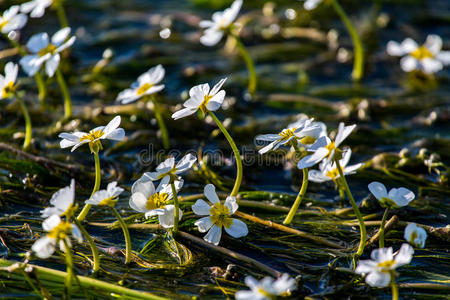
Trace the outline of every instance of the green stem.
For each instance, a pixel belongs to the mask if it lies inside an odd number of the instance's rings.
[[[366,235],[366,229],[364,221],[357,205],[350,190],[344,175],[338,159],[334,158],[340,177],[348,198],[357,217],[359,223],[360,231],[360,243],[357,251],[356,256],[360,257],[363,253],[366,241],[367,236]]]
[[[46,86],[43,79],[41,73],[40,75],[39,71],[34,75],[37,86],[38,86],[39,96],[38,96],[42,107],[44,104],[47,92]],[[6,34],[5,36],[16,49],[21,56],[25,56],[27,54],[25,50],[16,40],[12,39],[10,39]]]
[[[71,295],[72,287],[72,282],[75,275],[74,276],[73,267],[73,263],[72,250],[71,248],[65,239],[63,239],[63,241],[65,248],[65,253],[66,265],[67,275],[65,279],[65,286],[68,298],[69,300]]]
[[[123,232],[125,238],[126,248],[126,254],[125,263],[128,264],[131,262],[131,240],[128,228],[126,224],[117,210],[113,207],[111,207],[111,209],[114,215],[117,219],[118,220]]]
[[[58,83],[60,87],[61,92],[63,96],[64,102],[64,118],[67,119],[71,117],[72,113],[72,108],[70,95],[64,78],[62,73],[58,68],[56,71],[56,75]]]
[[[240,39],[238,35],[232,34],[231,35],[235,40],[239,51],[246,64],[247,70],[248,68],[249,76],[248,91],[250,94],[254,94],[256,90],[257,86],[257,75],[255,69],[254,63],[246,48]]]
[[[32,132],[32,128],[31,119],[28,111],[22,99],[17,95],[19,94],[15,93],[16,98],[20,105],[24,116],[25,122],[25,137],[23,147],[25,149],[29,149],[29,148],[31,144]]]
[[[389,213],[389,208],[386,208],[386,209],[383,215],[380,228],[379,231],[379,248],[384,248],[384,239],[385,223]]]
[[[221,122],[213,112],[209,111],[210,116],[211,116],[216,124],[222,132],[226,138],[231,147],[235,157],[236,161],[237,169],[237,173],[235,183],[232,191],[230,195],[233,196],[237,196],[241,184],[243,173],[242,160],[238,149],[232,138],[226,129]]]
[[[153,104],[154,109],[154,113],[158,123],[158,125],[161,131],[162,140],[163,142],[163,146],[165,150],[169,150],[170,146],[168,131],[161,113],[159,108],[159,104],[157,103],[156,98],[152,95],[150,96],[151,100]]]
[[[398,300],[399,298],[399,289],[397,284],[395,280],[395,276],[392,271],[391,274],[391,284],[392,296],[392,300]]]
[[[361,80],[363,75],[364,59],[364,53],[361,41],[358,35],[354,26],[343,9],[340,5],[337,0],[332,0],[332,4],[336,12],[340,17],[346,28],[352,40],[353,45],[354,49],[354,63],[352,75],[353,80],[357,82]]]
[[[171,186],[173,195],[174,205],[174,223],[173,232],[178,232],[179,214],[179,203],[176,188],[174,183],[172,179],[171,184]]]
[[[298,208],[302,201],[306,193],[308,184],[308,168],[305,168],[301,171],[303,171],[303,176],[302,185],[300,190],[296,198],[294,203],[291,208],[288,214],[283,222],[284,225],[287,225],[291,223],[296,213]]]
[[[59,3],[56,8],[56,12],[60,23],[61,28],[69,27],[69,26],[66,14],[63,6],[62,3]]]
[[[85,238],[88,242],[90,246],[93,258],[93,272],[96,273],[100,268],[100,260],[98,250],[94,242],[94,241],[90,235],[81,223],[76,219],[78,218],[73,218],[74,222],[80,230]]]
[[[90,197],[92,197],[94,193],[98,191],[100,187],[101,179],[101,172],[99,155],[98,151],[94,152],[95,168],[95,183]],[[85,219],[87,215],[91,208],[91,204],[85,204],[85,205],[80,213],[77,218],[78,221],[81,222]]]

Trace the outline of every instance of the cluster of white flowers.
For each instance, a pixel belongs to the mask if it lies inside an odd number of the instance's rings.
[[[276,299],[277,296],[289,296],[292,291],[296,289],[296,281],[287,274],[283,274],[282,276],[275,280],[270,277],[265,277],[260,282],[251,276],[247,276],[245,279],[245,283],[251,290],[237,291],[234,297],[238,300],[269,300]]]

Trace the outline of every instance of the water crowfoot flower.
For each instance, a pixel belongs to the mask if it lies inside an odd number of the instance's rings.
[[[14,5],[9,8],[10,9],[5,10],[1,16],[0,17],[0,32],[6,35],[13,31],[22,29],[26,24],[27,22],[27,17],[25,14],[19,13],[19,7],[18,5]]]
[[[59,190],[53,194],[50,200],[50,204],[53,206],[48,207],[41,211],[41,217],[49,217],[53,215],[64,216],[70,219],[73,214],[73,206],[75,198],[75,180],[72,178],[70,186],[65,187]]]
[[[416,247],[420,248],[424,248],[427,237],[427,232],[423,228],[418,226],[414,223],[409,223],[406,227],[404,233],[404,238],[411,244]]]
[[[51,6],[56,10],[57,14],[61,27],[68,27],[68,23],[66,15],[62,4],[63,0],[33,0],[28,2],[21,4],[21,11],[26,13],[30,13],[30,17],[35,18],[40,18],[44,15],[45,9]]]
[[[367,274],[365,278],[366,283],[373,287],[385,287],[391,284],[393,295],[393,299],[398,299],[398,287],[395,280],[396,276],[395,269],[399,267],[410,263],[414,252],[413,248],[407,244],[402,244],[400,250],[394,255],[391,247],[373,250],[371,254],[371,260],[360,260],[355,271],[358,274]]]
[[[400,43],[393,41],[389,41],[387,45],[387,53],[392,56],[397,56],[402,57],[400,61],[400,65],[403,71],[407,72],[411,72],[416,70],[421,71],[427,74],[433,74],[443,69],[443,66],[450,64],[450,51],[442,51],[442,39],[436,35],[428,35],[424,44],[420,46],[410,38],[405,39],[402,43]]]
[[[129,203],[130,207],[136,211],[144,213],[146,218],[154,216],[158,216],[159,224],[165,228],[173,228],[174,224],[174,205],[168,204],[170,200],[172,200],[174,196],[170,185],[167,181],[168,177],[163,177],[167,179],[161,181],[156,189],[151,179],[144,174],[141,178],[134,183],[132,187],[132,194]],[[174,182],[177,192],[180,190],[183,184],[182,180],[178,180]],[[179,220],[181,220],[183,212],[179,208]]]
[[[0,100],[8,98],[15,96],[22,110],[24,116],[25,122],[25,137],[23,147],[24,149],[28,149],[31,145],[32,133],[32,127],[30,115],[24,102],[21,98],[16,91],[17,87],[16,82],[19,69],[17,65],[12,62],[8,62],[5,66],[4,70],[5,74],[4,76],[0,74]]]
[[[251,276],[247,276],[245,279],[246,284],[251,290],[240,291],[236,292],[235,297],[238,300],[270,300],[274,299],[278,296],[289,296],[292,291],[296,289],[296,281],[287,274],[283,274],[281,277],[275,280],[270,277],[265,277],[260,282]]]
[[[195,222],[195,224],[200,232],[209,232],[204,236],[204,240],[213,244],[218,245],[220,241],[222,233],[222,226],[228,234],[235,238],[246,236],[248,233],[248,229],[245,223],[237,219],[231,218],[232,215],[237,211],[238,207],[235,196],[228,196],[223,204],[222,204],[217,195],[215,189],[215,185],[209,184],[204,187],[204,193],[206,197],[213,205],[210,205],[202,199],[197,200],[195,204],[191,207],[194,213],[200,216],[205,216]]]
[[[402,187],[396,188],[391,189],[388,194],[386,187],[382,183],[378,182],[373,182],[368,185],[368,187],[371,193],[378,199],[382,207],[394,209],[402,207],[408,205],[415,197],[414,193],[408,189]]]
[[[313,10],[324,0],[306,0],[303,5],[304,9],[309,10]]]
[[[123,188],[117,186],[117,182],[113,182],[109,183],[106,190],[99,190],[94,193],[89,199],[85,201],[86,205],[94,205],[102,207],[107,206],[111,209],[114,215],[117,219],[123,232],[125,238],[126,250],[126,256],[125,263],[128,264],[131,262],[131,240],[127,225],[126,224],[120,214],[115,208],[115,205],[119,196],[124,190]]]
[[[226,93],[225,91],[221,89],[227,78],[221,79],[211,90],[208,83],[195,86],[190,89],[189,94],[190,98],[183,104],[184,108],[174,113],[171,117],[175,120],[194,114],[199,108],[204,114],[209,111],[216,111],[221,107],[225,97]]]

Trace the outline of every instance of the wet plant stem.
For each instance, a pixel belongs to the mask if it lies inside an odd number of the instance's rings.
[[[246,64],[247,70],[248,68],[249,75],[248,92],[253,95],[256,91],[257,85],[257,75],[255,69],[254,63],[246,48],[242,42],[239,36],[235,34],[231,34],[231,36],[235,39],[237,47],[240,53]]]
[[[346,180],[344,176],[343,171],[338,159],[335,157],[335,161],[341,180],[341,182],[353,209],[357,217],[359,223],[360,231],[360,243],[358,249],[356,253],[356,256],[360,256],[363,254],[367,236],[366,233],[366,229],[364,221],[357,205],[354,199]]]
[[[99,271],[100,267],[100,260],[97,247],[96,246],[93,239],[81,223],[76,219],[78,218],[73,218],[75,223],[82,233],[85,238],[88,242],[90,246],[93,258],[93,272],[95,273]]]
[[[385,225],[390,209],[388,208],[387,207],[383,215],[380,228],[379,231],[379,248],[384,248],[384,239]]]
[[[362,44],[354,26],[345,12],[337,0],[332,0],[332,5],[334,9],[341,19],[345,26],[352,40],[353,45],[354,49],[354,63],[353,67],[352,76],[353,80],[357,82],[361,80],[363,75],[364,59],[364,53]]]
[[[399,289],[397,284],[395,280],[395,274],[392,274],[395,272],[391,272],[391,282],[390,284],[392,292],[392,300],[398,300],[399,298]]]
[[[59,20],[61,28],[69,27],[68,21],[67,18],[64,7],[63,8],[62,0],[61,3],[60,3],[56,6],[56,10],[57,16]]]
[[[65,288],[67,296],[67,299],[70,299],[72,290],[72,282],[74,277],[73,264],[72,250],[68,243],[64,238],[63,241],[65,248],[65,255],[66,265],[67,275],[65,279]]]
[[[305,168],[301,171],[303,171],[303,175],[302,184],[299,192],[288,214],[283,222],[283,224],[287,225],[291,223],[306,193],[308,185],[308,168]],[[302,156],[302,154],[298,146],[298,144],[296,140],[295,139],[293,143],[292,141],[292,146],[293,146],[296,152],[300,159]]]
[[[32,125],[30,116],[25,104],[20,96],[16,93],[15,92],[15,96],[22,110],[25,122],[25,137],[23,147],[25,150],[30,148],[31,144],[32,132]]]
[[[71,117],[72,113],[72,107],[70,94],[66,84],[66,82],[61,71],[58,68],[56,71],[56,75],[58,83],[60,87],[61,92],[63,96],[64,104],[64,117],[65,119],[69,119]]]
[[[39,70],[34,76],[38,89],[38,97],[42,108],[44,105],[47,92],[46,86],[41,74],[40,75]],[[5,36],[16,49],[21,56],[25,56],[26,52],[24,48],[15,40],[14,39],[10,39],[6,34]]]
[[[222,132],[226,138],[231,147],[235,157],[236,161],[237,169],[237,173],[235,182],[234,186],[230,195],[233,196],[237,196],[237,195],[239,191],[243,175],[243,173],[242,160],[238,149],[234,141],[226,129],[221,122],[213,112],[209,111],[209,114],[213,119],[216,124]]]
[[[173,195],[174,205],[174,222],[173,231],[174,233],[178,232],[179,214],[179,202],[175,185],[173,179],[171,182],[171,187]]]
[[[150,95],[150,100],[151,100],[153,104],[153,108],[156,120],[161,131],[161,135],[164,149],[169,151],[170,145],[169,136],[167,128],[160,110],[159,105],[155,96],[154,95]]]
[[[92,197],[94,193],[98,191],[100,187],[101,179],[101,172],[100,163],[99,152],[94,150],[93,155],[94,153],[95,169],[95,183],[90,197]],[[88,213],[91,208],[91,204],[85,204],[85,205],[82,210],[77,217],[77,221],[82,222],[86,217]]]
[[[122,218],[118,211],[113,207],[111,207],[111,209],[114,215],[117,219],[118,220],[123,232],[125,238],[126,248],[126,254],[125,263],[128,264],[131,262],[131,240],[129,232],[127,225]]]

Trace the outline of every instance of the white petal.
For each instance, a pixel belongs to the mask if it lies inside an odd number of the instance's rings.
[[[33,244],[31,249],[35,252],[38,257],[44,259],[48,258],[54,253],[56,245],[56,240],[47,236],[45,236],[39,239]]]
[[[325,182],[330,180],[332,179],[328,177],[321,173],[323,172],[316,170],[309,170],[308,173],[308,180],[312,181],[313,182],[320,183]]]
[[[417,43],[413,40],[410,38],[406,38],[401,44],[401,46],[404,52],[407,53],[411,53],[415,51],[418,47]]]
[[[408,244],[404,243],[398,252],[395,257],[395,267],[398,267],[403,265],[408,264],[411,262],[413,254],[414,254],[414,249]]]
[[[60,216],[58,215],[53,215],[43,221],[42,226],[44,230],[48,232],[60,224],[61,220]]]
[[[379,272],[370,272],[366,277],[366,283],[373,287],[385,287],[389,285],[391,280],[390,274],[389,273]]]
[[[229,208],[230,212],[230,214],[234,214],[237,210],[239,206],[238,205],[235,197],[231,196],[228,196],[225,201],[224,205]]]
[[[60,55],[58,54],[54,54],[56,55],[52,55],[46,62],[45,67],[46,72],[49,77],[53,77],[53,76],[57,69],[59,65],[60,61]]]
[[[150,78],[151,84],[156,84],[158,83],[164,78],[165,74],[165,70],[162,65],[157,65],[149,70]]]
[[[188,153],[178,162],[176,166],[176,170],[175,174],[180,174],[190,169],[197,160],[197,158],[193,155],[190,153]]]
[[[170,228],[174,226],[173,222],[174,220],[174,206],[172,205],[167,205],[164,210],[165,210],[165,213],[163,215],[159,215],[158,217],[160,225],[165,228]],[[179,219],[181,220],[183,214],[180,208],[179,210]]]
[[[209,91],[209,84],[205,83],[207,84],[201,84],[193,87],[189,90],[189,94],[190,98],[195,99],[201,103],[206,95],[208,95]]]
[[[215,245],[218,245],[220,241],[222,233],[222,229],[215,225],[213,225],[208,232],[204,237],[204,240]]]
[[[268,145],[262,148],[257,152],[262,155],[263,154],[264,154],[273,149],[274,149],[274,147],[278,144],[278,140],[272,142]]]
[[[32,36],[27,43],[26,46],[32,53],[37,53],[44,48],[48,46],[49,42],[49,38],[47,33],[40,33]]]
[[[19,62],[23,70],[26,72],[28,76],[32,76],[38,72],[45,60],[37,55],[27,55],[23,57],[22,57]],[[46,59],[50,57],[51,56],[45,56]]]
[[[368,185],[368,187],[369,191],[379,200],[381,201],[383,197],[388,197],[388,194],[386,188],[382,183],[378,182],[373,182]]]
[[[386,50],[389,55],[394,56],[402,56],[407,53],[405,53],[402,46],[397,42],[393,41],[389,41],[387,44]]]
[[[123,104],[127,104],[135,101],[142,97],[142,95],[138,95],[136,89],[125,89],[119,93],[116,99],[116,101],[118,101],[122,103]]]
[[[107,190],[99,190],[94,193],[91,198],[85,201],[86,204],[97,205],[102,201],[110,197],[110,195]]]
[[[360,260],[358,263],[356,270],[355,268],[355,273],[360,274],[366,274],[375,271],[377,266],[377,262],[370,260]]]
[[[227,79],[228,78],[224,78],[222,79],[215,85],[214,86],[209,93],[210,96],[215,96],[221,89],[223,85]],[[225,90],[224,92],[224,97],[225,95]]]
[[[436,59],[437,59],[443,63],[443,65],[449,65],[450,63],[450,51],[442,51],[436,55]]]
[[[213,184],[207,184],[204,188],[204,193],[207,199],[214,204],[219,203],[220,201],[218,197],[216,192],[215,187]]]
[[[5,66],[5,79],[4,79],[6,83],[13,82],[13,83],[16,81],[18,72],[18,65],[13,63],[14,62],[8,62]]]
[[[328,149],[324,148],[318,148],[313,154],[306,156],[300,160],[297,166],[300,169],[308,168],[312,166],[313,166],[321,161],[327,156],[329,152]]]
[[[185,108],[178,111],[171,115],[174,120],[177,120],[181,118],[186,117],[195,113],[197,109],[198,108]]]
[[[400,61],[400,65],[403,71],[406,72],[410,72],[415,70],[418,69],[419,65],[418,61],[413,57],[408,55],[408,56],[403,57]]]
[[[389,248],[381,248],[373,250],[371,254],[371,257],[374,261],[379,262],[389,261],[393,259],[393,252],[392,247],[387,247]]]
[[[56,49],[56,52],[59,53],[63,51],[73,45],[76,40],[76,37],[74,36],[72,36],[69,40],[60,46]]]
[[[122,141],[125,137],[125,132],[123,128],[117,128],[107,135],[102,136],[103,139],[106,139],[118,141]]]
[[[201,44],[202,44],[206,46],[213,46],[220,42],[223,36],[223,31],[219,30],[215,30],[212,28],[205,30],[204,36],[203,34],[200,39]]]
[[[235,238],[239,238],[247,235],[248,234],[248,230],[247,225],[243,222],[237,219],[232,219],[233,223],[232,224],[229,228],[225,227],[224,228],[226,232],[230,235]]]
[[[65,187],[59,190],[53,194],[50,200],[50,204],[55,207],[56,211],[58,211],[57,215],[60,215],[64,213],[73,203],[75,198],[75,182],[72,178],[70,186]],[[44,213],[43,212],[42,217],[48,217],[51,216],[45,213]]]
[[[357,126],[355,125],[345,126],[344,123],[341,122],[339,125],[338,132],[335,139],[335,147],[339,147],[339,146],[350,134],[354,129]]]
[[[222,105],[223,102],[226,94],[224,90],[222,90],[219,92],[209,100],[206,106],[209,111],[215,111],[219,109]]]
[[[393,194],[391,199],[400,207],[408,205],[415,197],[414,193],[408,189],[402,187],[395,190],[395,194],[394,195]],[[389,195],[390,197],[392,196],[390,195]]]
[[[26,24],[28,19],[26,15],[24,14],[18,14],[12,18],[4,25],[1,32],[7,34],[11,32],[11,31],[18,30],[22,29]]]
[[[323,0],[306,0],[304,4],[304,9],[308,10],[312,10],[316,8],[322,1]]]
[[[76,225],[72,224],[72,228],[71,232],[72,236],[76,239],[78,243],[82,243],[83,242],[83,238],[82,234],[80,230]]]
[[[272,142],[277,140],[280,139],[280,135],[276,134],[265,134],[263,135],[258,135],[256,138],[256,140]]]
[[[431,34],[427,36],[424,46],[434,55],[438,54],[441,51],[443,42],[442,41],[441,37],[438,37],[440,36],[433,34]]]
[[[147,219],[154,216],[164,215],[165,213],[165,209],[161,208],[157,208],[159,209],[154,209],[146,212],[145,215],[145,216]]]
[[[198,215],[209,215],[210,213],[211,206],[206,203],[203,199],[200,199],[196,201],[194,205],[191,206],[193,212]]]
[[[107,124],[103,130],[104,134],[107,135],[119,127],[121,122],[121,118],[120,116],[116,116]]]
[[[148,173],[144,173],[144,175],[138,180],[134,183],[131,190],[132,194],[137,193],[141,193],[147,198],[148,198],[153,194],[155,193],[155,187],[153,183],[146,175]]]
[[[198,227],[199,232],[205,232],[209,230],[213,225],[212,221],[211,221],[210,217],[205,217],[201,218],[194,223],[194,225]]]
[[[199,22],[199,27],[204,28],[206,28],[210,27],[214,25],[214,22],[213,22],[209,20],[203,20]]]
[[[421,60],[421,65],[423,69],[423,71],[427,74],[432,74],[437,72],[443,69],[443,64],[438,59],[430,58],[425,58]]]
[[[261,296],[261,294],[255,292],[250,290],[243,290],[241,291],[237,291],[235,294],[235,299],[238,300],[264,300],[267,298]]]
[[[70,27],[66,27],[61,29],[54,34],[53,35],[51,39],[52,44],[56,46],[58,46],[62,44],[67,38],[69,35],[71,31],[71,29]]]
[[[136,192],[131,195],[129,202],[130,207],[134,210],[138,212],[146,212],[148,211],[146,206],[147,200],[148,198],[143,194],[139,192]]]

